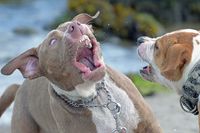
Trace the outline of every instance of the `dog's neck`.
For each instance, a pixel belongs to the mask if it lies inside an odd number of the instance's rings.
[[[197,36],[193,38],[193,48],[192,57],[190,63],[188,64],[183,72],[182,78],[177,82],[173,82],[173,86],[169,86],[172,88],[173,88],[178,91],[179,94],[182,94],[182,88],[186,81],[188,77],[188,76],[192,69],[195,65],[200,59],[199,52],[200,54],[200,34],[198,35]]]
[[[97,94],[95,87],[96,89],[96,83],[88,81],[85,82],[81,84],[79,84],[73,88],[75,89],[71,91],[67,91],[58,87],[58,86],[52,83],[51,84],[52,88],[54,89],[57,94],[66,96],[68,98],[73,101],[77,101],[83,99],[88,99],[96,96]]]

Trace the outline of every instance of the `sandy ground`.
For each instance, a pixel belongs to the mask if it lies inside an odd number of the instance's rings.
[[[168,94],[161,94],[150,97],[145,97],[146,100],[150,105],[152,109],[159,121],[164,131],[164,133],[198,133],[198,123],[197,116],[195,116],[191,114],[185,113],[180,107],[179,102],[179,98],[176,94],[172,93]],[[0,133],[10,133],[10,127],[5,125],[0,125]]]
[[[0,133],[10,133],[10,126],[6,125],[0,125]]]
[[[179,97],[178,95],[174,93],[169,93],[171,94],[161,94],[151,97],[147,97],[145,98],[146,100],[150,105],[152,109],[159,121],[164,131],[164,133],[198,133],[198,117],[186,112],[182,111],[182,110],[179,104]]]

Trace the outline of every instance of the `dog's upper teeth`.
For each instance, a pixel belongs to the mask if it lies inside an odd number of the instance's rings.
[[[90,40],[86,40],[85,42],[85,46],[90,49],[91,47],[92,49],[92,45],[90,41]]]
[[[89,40],[89,37],[87,35],[83,35],[80,39],[80,42],[82,42],[86,40]]]
[[[89,48],[92,48],[92,44],[90,42],[89,44]]]
[[[87,46],[90,50],[92,48],[92,44],[89,42],[87,45]]]
[[[92,47],[92,45],[90,40],[88,36],[87,35],[83,35],[80,39],[79,42],[82,43],[84,42],[85,43],[85,47],[89,48],[90,50]]]

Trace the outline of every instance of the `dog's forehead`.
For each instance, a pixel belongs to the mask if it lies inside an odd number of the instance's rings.
[[[162,36],[157,38],[156,41],[157,42],[159,42],[161,44],[168,44],[179,43],[183,43],[192,44],[193,37],[199,34],[199,32],[195,30],[189,29],[185,29],[183,30],[179,30],[172,32],[166,34]]]

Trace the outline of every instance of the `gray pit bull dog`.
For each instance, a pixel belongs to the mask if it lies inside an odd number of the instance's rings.
[[[33,48],[28,50],[12,60],[1,69],[2,74],[11,75],[17,68],[27,80],[26,79],[22,85],[12,85],[6,90],[0,99],[0,116],[14,99],[15,102],[12,119],[12,133],[162,133],[160,126],[145,101],[131,81],[124,75],[105,65],[101,53],[100,45],[95,38],[92,28],[88,23],[98,16],[98,12],[94,17],[84,13],[78,15],[71,21],[63,23],[56,29],[50,32],[42,43],[37,48]]]

